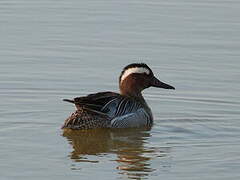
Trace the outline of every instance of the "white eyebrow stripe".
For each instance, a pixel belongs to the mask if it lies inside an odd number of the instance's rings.
[[[149,75],[150,73],[149,69],[142,67],[133,67],[135,68],[130,68],[126,70],[123,74],[121,78],[121,82],[128,76],[131,74],[136,73],[145,73]]]

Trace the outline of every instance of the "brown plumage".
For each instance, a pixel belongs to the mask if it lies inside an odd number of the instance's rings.
[[[108,116],[102,113],[88,109],[87,109],[83,107],[81,108],[77,108],[79,109],[72,113],[70,117],[66,119],[65,124],[64,122],[63,128],[78,129],[89,129],[100,128],[104,128],[108,126],[110,124],[110,120]]]
[[[63,99],[64,101],[69,102],[75,104],[75,105],[77,109],[74,113],[71,114],[69,118],[66,119],[64,124],[61,128],[80,129],[88,129],[101,128],[105,128],[109,126],[110,124],[110,118],[107,114],[102,111],[102,108],[111,100],[120,96],[119,94],[111,92],[100,92],[95,94],[91,94],[85,97],[79,97],[75,98],[72,100],[67,99]]]

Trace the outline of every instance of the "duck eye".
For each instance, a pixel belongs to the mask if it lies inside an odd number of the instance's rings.
[[[145,77],[152,77],[152,75],[147,73],[145,73],[143,74],[147,76]]]

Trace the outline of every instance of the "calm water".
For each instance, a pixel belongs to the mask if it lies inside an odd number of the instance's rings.
[[[85,1],[71,0],[67,1],[61,0],[0,0],[0,7],[0,171],[0,180],[25,179],[107,179],[175,179],[190,180],[194,179],[235,180],[240,178],[240,37],[240,0],[204,0],[200,1],[190,0],[147,0],[118,1],[108,0]],[[171,91],[152,88],[144,91],[144,95],[155,116],[155,124],[151,130],[143,129],[121,130],[116,131],[96,130],[72,133],[68,132],[63,133],[60,128],[64,120],[74,109],[72,105],[62,102],[61,98],[70,98],[94,92],[107,90],[118,91],[118,77],[122,68],[130,62],[145,61],[160,79],[176,87],[176,91]]]

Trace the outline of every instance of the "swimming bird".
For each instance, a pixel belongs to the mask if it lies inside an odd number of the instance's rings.
[[[153,87],[169,89],[176,89],[172,86],[162,82],[155,77],[152,71],[146,64],[142,63],[133,63],[128,65],[123,69],[119,78],[119,85],[120,93],[110,92],[111,91],[104,92],[100,92],[81,97],[77,97],[72,100],[66,99],[62,100],[75,104],[77,110],[69,116],[65,121],[62,127],[64,129],[83,129],[106,128],[122,128],[145,127],[151,127],[153,123],[153,116],[151,110],[147,104],[141,92],[146,88]]]

